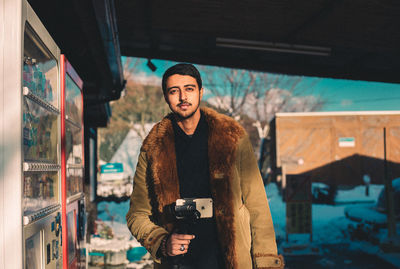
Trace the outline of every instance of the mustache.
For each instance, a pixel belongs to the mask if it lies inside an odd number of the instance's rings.
[[[186,105],[190,105],[190,106],[193,104],[186,102],[182,102],[177,105],[179,106]]]

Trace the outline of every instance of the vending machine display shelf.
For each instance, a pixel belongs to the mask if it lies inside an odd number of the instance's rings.
[[[84,167],[84,165],[83,164],[79,164],[69,163],[71,164],[67,164],[67,169],[83,169]]]
[[[55,212],[61,208],[61,206],[59,205],[54,205],[40,210],[32,214],[24,216],[23,219],[24,226],[25,225],[27,225],[35,221]]]
[[[24,162],[23,167],[24,172],[36,172],[59,171],[61,167],[60,165],[52,163],[40,162]]]
[[[84,193],[78,193],[76,194],[75,194],[69,197],[67,197],[66,202],[67,200],[67,204],[69,204],[77,200],[79,200],[83,198],[84,198]]]
[[[23,87],[23,92],[24,96],[28,98],[37,104],[43,107],[51,112],[58,114],[60,114],[60,111],[54,106],[41,98],[37,96],[27,87]]]
[[[68,123],[79,129],[80,132],[81,128],[80,124],[75,122],[67,115],[66,114],[65,118]]]

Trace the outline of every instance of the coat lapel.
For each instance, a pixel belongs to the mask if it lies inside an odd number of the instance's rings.
[[[239,139],[243,136],[244,132],[243,128],[232,119],[226,116],[219,114],[212,110],[208,109],[204,109],[209,129],[208,147],[208,151],[210,174],[211,186],[214,204],[214,209],[221,248],[224,253],[226,268],[237,268],[237,260],[235,248],[234,210],[233,205],[232,180],[233,182],[233,168]]]
[[[147,180],[153,208],[158,208],[158,214],[163,215],[166,206],[170,205],[180,198],[179,191],[179,183],[176,162],[176,158],[174,138],[174,134],[171,121],[171,115],[167,115],[161,122],[154,126],[145,140],[142,148],[146,153],[150,167]]]

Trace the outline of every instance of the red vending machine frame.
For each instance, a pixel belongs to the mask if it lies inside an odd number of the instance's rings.
[[[84,147],[83,143],[84,139],[83,108],[83,82],[66,58],[65,55],[61,54],[60,63],[61,78],[60,82],[61,86],[61,156],[61,161],[62,170],[61,179],[62,219],[63,268],[77,269],[80,268],[86,268],[86,256],[81,250],[85,249],[84,243],[85,239],[86,231],[85,223],[86,219],[84,195],[83,190],[83,182],[84,168],[83,164],[84,156]],[[81,134],[81,168],[73,163],[74,169],[80,170],[82,176],[76,179],[81,182],[75,182],[81,186],[78,190],[71,194],[67,174],[71,165],[68,162],[68,156],[69,150],[66,148],[72,146],[67,144],[71,142],[67,138],[68,121],[73,123],[75,122],[68,119],[67,102],[68,97],[67,92],[67,75],[80,90],[81,106],[77,109],[81,111],[80,119],[79,126]]]

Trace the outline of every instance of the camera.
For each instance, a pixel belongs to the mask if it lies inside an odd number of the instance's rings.
[[[202,218],[211,218],[213,215],[213,202],[211,198],[185,198],[183,199],[177,199],[175,205],[174,210],[174,214],[177,220],[181,220],[186,219],[190,220],[194,220]]]
[[[192,230],[193,226],[197,223],[199,219],[209,218],[213,218],[213,200],[210,198],[186,198],[182,199],[178,199],[175,203],[168,206],[170,211],[176,220],[176,228],[175,232],[181,234],[192,234]],[[192,268],[183,265],[183,255],[177,255],[169,258],[173,269],[178,268]]]

